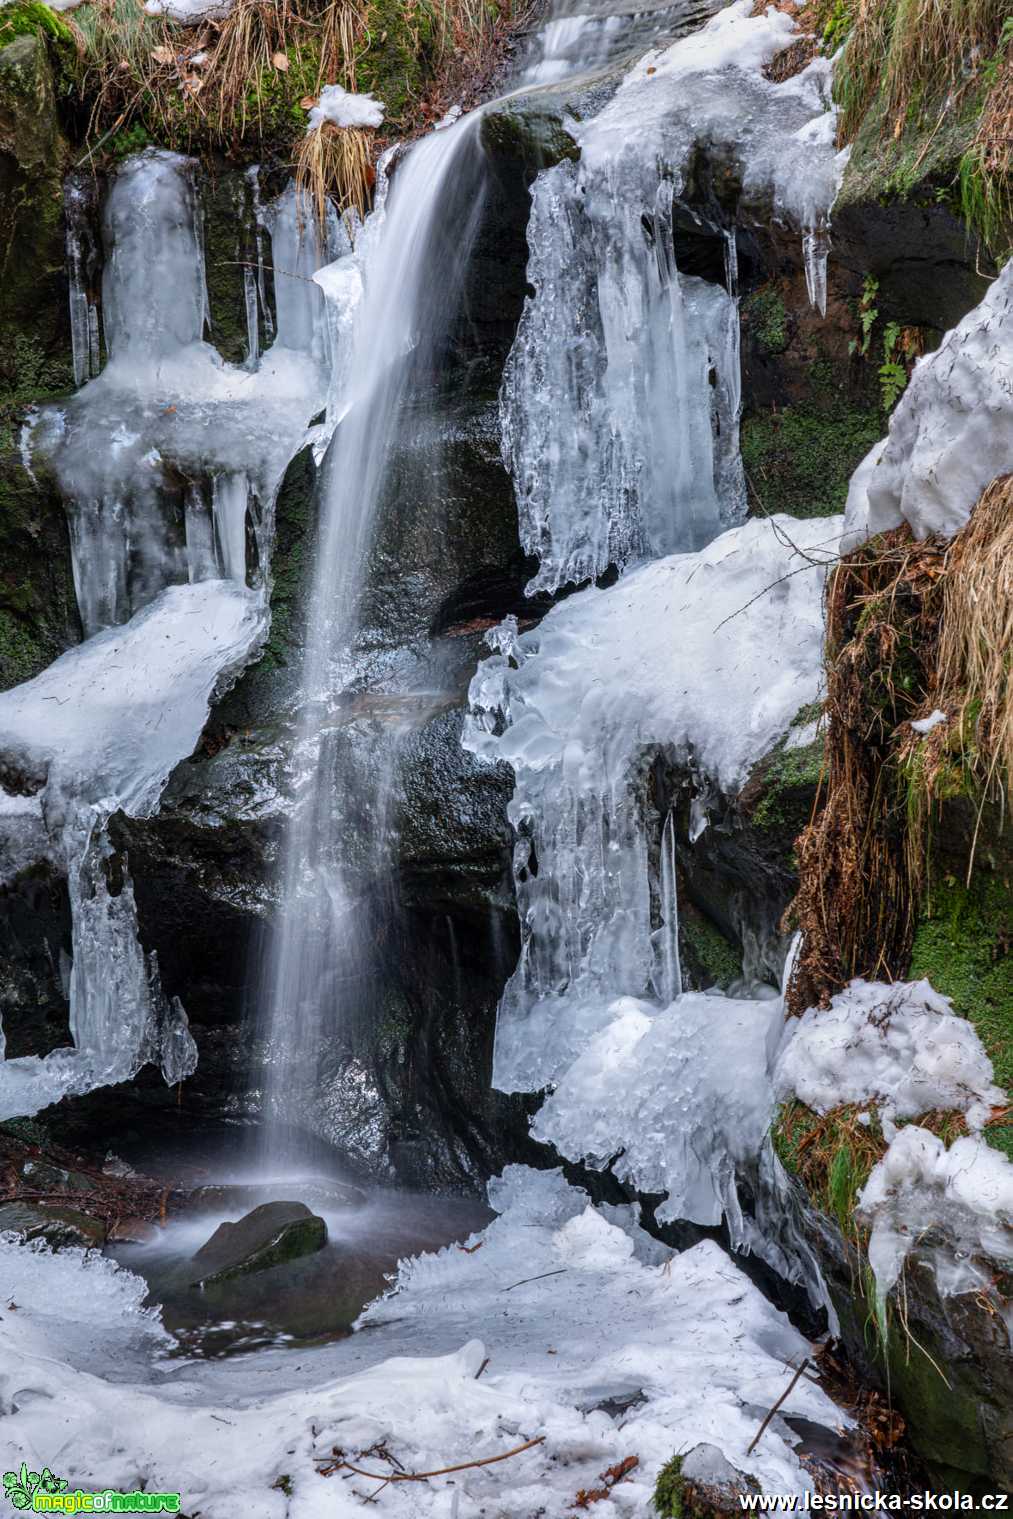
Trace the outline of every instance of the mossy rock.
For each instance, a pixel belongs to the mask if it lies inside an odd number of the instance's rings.
[[[772,409],[745,417],[741,425],[741,452],[754,506],[768,514],[783,512],[802,518],[831,516],[843,512],[851,477],[863,458],[886,431],[886,420],[880,409],[843,401],[829,413],[800,406]]]
[[[696,989],[704,990],[714,986],[726,989],[742,976],[742,952],[740,947],[729,940],[714,923],[689,900],[685,898],[680,902],[679,925],[680,958],[685,976]]]
[[[323,1218],[313,1214],[302,1202],[279,1202],[261,1204],[235,1223],[223,1223],[193,1257],[202,1285],[213,1285],[289,1263],[324,1248],[327,1241],[327,1229]]]
[[[483,148],[492,158],[519,163],[532,173],[538,173],[567,159],[577,161],[581,150],[563,125],[562,116],[538,101],[529,101],[522,98],[484,113],[480,129]]]
[[[912,979],[927,978],[936,990],[952,1000],[954,1011],[972,1022],[991,1060],[997,1084],[1009,1091],[1013,1086],[1013,957],[1009,954],[1013,935],[1013,897],[1008,880],[1001,874],[981,868],[968,886],[954,875],[931,882],[915,938],[909,974]],[[986,1127],[985,1137],[1013,1161],[1013,1124]]]

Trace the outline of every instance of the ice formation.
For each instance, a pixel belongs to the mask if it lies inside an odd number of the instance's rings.
[[[874,447],[853,478],[846,508],[846,548],[852,548],[870,536],[908,523],[916,539],[936,534],[951,538],[966,522],[984,487],[1013,468],[1013,269],[1008,263],[980,303],[946,336],[938,350],[917,360],[912,377],[892,416],[887,438]]]
[[[769,1066],[782,1032],[783,1010],[779,997],[758,1001],[687,992],[664,1009],[626,997],[608,1008],[610,1023],[589,1038],[576,1017],[568,1032],[579,1051],[532,1122],[533,1136],[554,1145],[558,1152],[600,1168],[611,1162],[614,1173],[643,1193],[666,1195],[655,1213],[660,1222],[681,1219],[716,1226],[726,1217],[733,1245],[741,1245],[747,1237],[736,1186],[736,1173],[755,1162],[771,1120],[772,1106]]]
[[[787,1044],[778,1061],[775,1082],[780,1097],[794,1096],[820,1114],[842,1104],[876,1104],[890,1139],[897,1120],[914,1118],[934,1110],[956,1110],[964,1113],[971,1129],[981,1129],[993,1107],[1004,1105],[1004,1093],[995,1085],[991,1064],[972,1023],[953,1014],[950,1000],[936,993],[927,981],[886,985],[857,979],[832,999],[829,1009],[810,1008],[790,1029]]]
[[[67,652],[37,678],[0,695],[0,752],[8,785],[19,775],[21,788],[40,796],[49,849],[67,874],[72,914],[73,955],[69,997],[73,1049],[0,1062],[0,1119],[33,1112],[63,1095],[130,1078],[146,1060],[157,1059],[171,1082],[193,1070],[196,1052],[180,1005],[162,996],[155,963],[144,955],[138,939],[132,885],[125,873],[118,890],[110,880],[104,823],[119,808],[136,817],[153,811],[171,768],[197,744],[215,686],[244,662],[265,630],[264,602],[256,593],[219,579],[192,585],[170,587],[122,628],[110,628]]]
[[[149,149],[126,163],[115,178],[105,209],[104,236],[108,251],[103,280],[103,317],[108,361],[103,371],[61,407],[43,410],[32,431],[32,447],[51,459],[68,506],[77,599],[86,634],[123,622],[172,582],[226,573],[243,583],[264,584],[272,538],[274,498],[285,468],[327,390],[323,365],[306,357],[324,358],[323,300],[309,276],[328,254],[316,241],[315,219],[301,217],[291,190],[271,214],[272,257],[277,267],[278,336],[255,372],[225,364],[202,338],[207,309],[198,213],[189,161],[167,152]],[[247,564],[247,522],[253,553]]]
[[[909,1251],[929,1236],[939,1289],[945,1296],[990,1287],[994,1273],[977,1256],[1004,1263],[1013,1262],[1013,1164],[978,1135],[957,1139],[948,1149],[938,1136],[913,1124],[898,1130],[882,1160],[877,1164],[858,1200],[857,1217],[871,1227],[869,1254],[881,1305],[899,1278]]]
[[[819,59],[793,80],[775,86],[761,68],[794,37],[794,22],[777,10],[753,18],[750,0],[742,0],[663,52],[649,52],[626,76],[610,103],[589,121],[567,123],[582,151],[578,164],[565,160],[538,177],[529,227],[529,297],[504,378],[502,400],[504,454],[515,480],[523,546],[541,562],[529,591],[582,581],[641,557],[701,547],[721,528],[745,514],[745,494],[738,448],[739,370],[736,292],[678,274],[673,256],[673,202],[679,199],[696,143],[732,160],[742,172],[744,210],[759,217],[766,211],[802,230],[813,303],[825,308],[829,210],[844,166],[833,145],[835,114],[829,106],[829,63]]]
[[[190,162],[175,154],[150,149],[123,164],[104,205],[102,311],[108,364],[64,405],[40,411],[31,424],[30,445],[50,458],[68,506],[76,594],[87,639],[35,679],[0,696],[0,747],[5,785],[38,803],[37,812],[5,802],[3,832],[16,835],[15,858],[41,847],[68,876],[74,957],[69,976],[71,1049],[0,1063],[0,1116],[32,1112],[63,1094],[129,1078],[147,1060],[157,1060],[170,1083],[192,1072],[197,1055],[182,1006],[162,993],[156,962],[141,950],[130,874],[111,859],[104,824],[117,808],[137,817],[153,812],[170,770],[197,744],[214,692],[241,669],[266,632],[274,499],[284,471],[326,394],[324,300],[310,277],[328,252],[290,190],[268,213],[279,310],[276,341],[254,370],[226,365],[202,337],[208,315],[200,221]],[[96,316],[88,294],[94,263],[79,185],[68,187],[68,243],[76,371],[84,379],[97,362]]]
[[[637,1260],[651,1244],[631,1222],[625,1229],[607,1221],[559,1175],[514,1167],[492,1189],[500,1217],[465,1251],[455,1247],[404,1263],[393,1293],[366,1312],[369,1332],[311,1352],[273,1352],[241,1362],[190,1364],[174,1377],[152,1360],[158,1329],[139,1308],[140,1282],[72,1252],[27,1251],[0,1236],[0,1274],[19,1308],[0,1317],[0,1393],[7,1450],[36,1468],[51,1459],[53,1430],[60,1430],[60,1474],[75,1486],[177,1491],[208,1519],[229,1519],[241,1508],[262,1519],[313,1519],[356,1514],[375,1484],[320,1474],[335,1448],[358,1454],[382,1441],[407,1469],[429,1470],[509,1450],[541,1435],[544,1443],[506,1463],[458,1472],[446,1480],[388,1487],[383,1507],[401,1519],[486,1511],[522,1519],[536,1510],[553,1519],[572,1513],[576,1493],[597,1484],[604,1469],[634,1452],[641,1462],[615,1496],[616,1512],[646,1510],[658,1469],[675,1451],[708,1440],[772,1491],[803,1495],[813,1484],[794,1450],[797,1437],[782,1416],[774,1420],[749,1456],[746,1449],[809,1345],[714,1244],[707,1241],[659,1266]],[[781,1412],[834,1430],[851,1423],[813,1381],[798,1380]]]
[[[327,122],[341,128],[376,128],[383,124],[385,106],[370,93],[359,94],[347,91],[338,84],[328,84],[322,89],[318,102],[309,112],[307,131],[313,131]]]
[[[499,651],[483,663],[472,683],[465,743],[474,753],[511,765],[517,781],[509,812],[517,837],[514,866],[522,931],[521,959],[500,1004],[493,1080],[505,1090],[535,1090],[559,1079],[591,1036],[609,1023],[617,996],[656,997],[665,983],[664,943],[654,937],[642,755],[660,750],[678,757],[729,794],[739,788],[750,768],[788,728],[799,708],[818,694],[821,670],[823,578],[836,550],[841,518],[799,521],[777,516],[731,529],[699,553],[670,556],[628,573],[611,590],[588,590],[557,605],[535,630],[519,636],[509,623],[492,636]]]

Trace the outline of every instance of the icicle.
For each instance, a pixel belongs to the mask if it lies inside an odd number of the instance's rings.
[[[213,481],[212,500],[217,562],[222,576],[243,584],[246,580],[246,521],[249,496],[249,484],[246,474],[238,473],[217,475]]]
[[[215,556],[213,524],[201,486],[193,481],[188,485],[185,502],[185,527],[188,579],[191,584],[204,580],[215,578],[218,573]]]
[[[666,818],[661,841],[659,884],[661,926],[652,936],[656,957],[655,985],[658,996],[663,1005],[668,1005],[681,995],[683,990],[679,946],[679,930],[674,812],[670,811]]]
[[[79,179],[71,175],[66,182],[64,196],[66,230],[65,234],[73,363],[75,385],[79,386],[99,372],[100,363],[98,313],[91,289],[97,263],[97,252],[88,219],[89,198],[86,185]]]
[[[829,247],[829,240],[826,227],[809,226],[803,232],[803,254],[808,296],[812,306],[825,316],[827,307],[827,278]]]

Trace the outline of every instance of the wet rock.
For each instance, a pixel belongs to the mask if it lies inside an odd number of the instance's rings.
[[[299,1202],[272,1202],[260,1205],[235,1223],[224,1222],[192,1258],[202,1283],[211,1284],[258,1272],[293,1261],[322,1249],[328,1240],[325,1221]]]

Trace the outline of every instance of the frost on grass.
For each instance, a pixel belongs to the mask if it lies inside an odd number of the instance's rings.
[[[846,508],[846,545],[851,548],[871,536],[908,522],[916,539],[935,534],[950,538],[963,527],[986,485],[1013,468],[1013,264],[1007,264],[979,304],[946,336],[938,349],[917,361],[910,383],[892,415],[888,436],[874,447],[853,478]]]
[[[953,1015],[951,1001],[935,992],[928,981],[887,985],[857,979],[832,999],[829,1009],[810,1008],[792,1028],[776,1069],[775,1086],[781,1098],[793,1096],[819,1114],[844,1104],[877,1106],[887,1138],[892,1138],[897,1120],[915,1118],[935,1110],[963,1112],[971,1129],[981,1129],[993,1108],[1004,1104],[1005,1096],[993,1080],[992,1065],[971,1022]]]
[[[109,1279],[93,1314],[88,1269],[81,1257],[31,1252],[0,1237],[0,1274],[15,1270],[18,1310],[0,1315],[0,1387],[6,1450],[32,1464],[52,1459],[53,1430],[59,1430],[61,1474],[75,1486],[181,1491],[188,1509],[210,1519],[231,1519],[240,1509],[264,1519],[320,1519],[357,1514],[378,1483],[346,1474],[320,1475],[338,1449],[363,1470],[390,1470],[373,1448],[381,1444],[408,1470],[427,1471],[503,1453],[542,1436],[543,1443],[505,1462],[427,1482],[390,1484],[377,1499],[379,1509],[399,1519],[490,1512],[523,1519],[538,1511],[553,1519],[572,1513],[577,1492],[599,1485],[602,1471],[634,1454],[640,1461],[614,1493],[612,1513],[646,1513],[657,1472],[674,1450],[707,1441],[770,1490],[801,1495],[812,1486],[793,1449],[797,1436],[778,1418],[748,1457],[747,1447],[809,1346],[712,1241],[658,1265],[638,1261],[640,1230],[607,1222],[561,1175],[512,1167],[491,1188],[499,1219],[467,1243],[403,1263],[392,1293],[369,1308],[361,1321],[369,1332],[297,1357],[280,1352],[229,1362],[227,1379],[213,1363],[190,1364],[170,1378],[152,1357],[157,1329],[137,1310],[141,1283],[103,1264]],[[783,1411],[833,1430],[850,1422],[817,1385],[802,1378]],[[95,1368],[90,1350],[102,1342],[114,1348]]]

